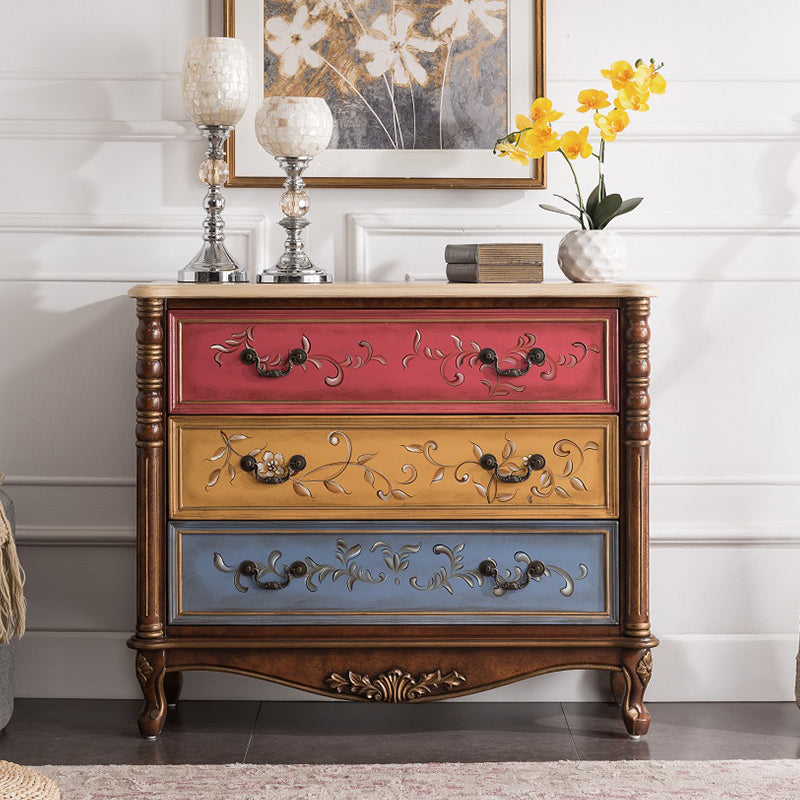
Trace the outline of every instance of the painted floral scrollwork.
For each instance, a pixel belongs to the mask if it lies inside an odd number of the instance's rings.
[[[402,357],[401,364],[404,370],[416,359],[420,358],[439,363],[439,373],[443,381],[454,388],[465,381],[464,367],[478,368],[483,376],[481,383],[486,386],[489,397],[502,397],[526,391],[526,381],[516,382],[498,375],[494,369],[480,359],[482,347],[475,341],[464,341],[454,333],[450,335],[454,347],[446,352],[440,348],[424,345],[421,332],[416,329],[410,352]],[[571,368],[577,366],[591,353],[600,353],[600,347],[578,341],[572,343],[573,352],[554,355],[545,351],[544,359],[537,376],[544,381],[552,381],[556,379],[560,368]],[[516,347],[509,350],[500,357],[501,362],[516,366],[526,363],[529,353],[538,341],[536,335],[527,331],[518,338]]]
[[[358,345],[364,349],[364,354],[348,355],[338,359],[328,354],[312,352],[312,342],[304,333],[300,338],[301,347],[307,356],[305,362],[297,365],[305,372],[310,365],[320,371],[326,368],[330,373],[324,379],[325,385],[335,388],[343,382],[345,370],[356,370],[373,363],[387,366],[386,357],[375,353],[372,344],[366,340],[359,340]],[[222,365],[221,356],[247,349],[255,349],[254,335],[254,325],[245,330],[231,334],[223,343],[212,344],[210,349],[214,351],[214,360],[218,365]],[[286,357],[286,353],[278,353],[258,357],[257,366],[263,370],[275,368],[284,363]]]
[[[401,445],[406,452],[419,456],[433,471],[423,470],[424,464],[404,463],[399,466],[399,476],[392,476],[372,463],[378,452],[354,453],[352,441],[344,431],[336,430],[327,433],[327,444],[345,449],[342,457],[317,466],[311,465],[296,469],[291,467],[292,461],[276,448],[263,445],[242,453],[237,447],[252,437],[239,433],[230,434],[219,430],[222,445],[207,460],[215,464],[204,488],[209,492],[223,477],[233,484],[244,457],[250,462],[244,466],[265,483],[289,483],[298,496],[313,499],[319,490],[334,494],[352,494],[346,483],[357,472],[382,501],[402,501],[413,497],[411,490],[423,476],[432,485],[448,480],[471,487],[488,503],[507,503],[516,499],[521,491],[526,491],[525,499],[529,504],[553,496],[566,499],[590,490],[580,472],[588,452],[601,449],[597,442],[590,440],[581,445],[571,439],[561,438],[552,445],[552,457],[518,454],[516,442],[506,433],[500,457],[487,453],[478,442],[469,442],[473,457],[456,463],[444,463],[439,456],[440,446],[435,440]]]
[[[480,444],[472,443],[474,458],[455,464],[445,464],[437,459],[438,443],[431,439],[421,444],[403,445],[409,452],[421,454],[425,460],[436,468],[430,484],[442,481],[449,475],[458,484],[471,484],[488,503],[513,501],[520,490],[509,490],[509,483],[502,481],[504,475],[509,482],[512,476],[531,471],[528,464],[529,456],[517,456],[517,444],[506,434],[501,459],[497,459],[497,466],[493,472],[487,472],[484,459],[486,454]],[[552,453],[560,459],[561,470],[556,470],[547,460],[544,467],[537,470],[538,476],[531,479],[536,482],[531,488],[526,497],[527,502],[534,503],[536,498],[546,498],[553,494],[563,498],[571,497],[575,492],[589,491],[586,483],[577,473],[584,464],[586,451],[599,450],[598,442],[588,441],[582,447],[572,440],[562,438],[553,445]]]
[[[305,568],[293,576],[290,567],[281,562],[282,552],[276,549],[270,552],[265,562],[247,559],[236,566],[226,564],[221,554],[213,553],[213,565],[221,572],[233,574],[234,587],[244,594],[250,589],[242,578],[251,578],[261,588],[285,588],[292,579],[304,581],[308,591],[316,592],[329,577],[331,584],[342,579],[351,593],[357,584],[382,584],[388,580],[386,572],[374,572],[357,562],[365,550],[361,543],[350,545],[340,537],[336,542],[334,559],[339,564],[319,563],[311,556],[305,556],[299,564]],[[426,579],[414,574],[408,578],[409,586],[418,591],[428,592],[442,589],[453,596],[455,581],[461,581],[471,589],[484,586],[485,576],[478,567],[468,569],[464,562],[465,543],[461,542],[451,547],[441,543],[433,545],[432,553],[444,556],[448,561]],[[380,550],[387,569],[394,574],[393,583],[400,586],[400,575],[410,568],[413,557],[421,551],[421,543],[407,543],[397,548],[382,540],[377,540],[368,549],[369,554]],[[584,580],[589,574],[586,566],[580,562],[578,576],[573,576],[561,567],[551,564],[544,565],[543,573],[530,579],[538,583],[557,574],[564,580],[564,585],[559,591],[565,598],[573,595],[576,581]],[[500,579],[506,583],[520,581],[533,560],[527,552],[520,551],[515,554],[515,566],[497,572]],[[274,576],[284,583],[279,585],[264,586],[269,576]],[[507,591],[494,589],[493,593],[500,598]]]
[[[375,457],[376,453],[364,453],[354,456],[351,438],[342,431],[331,431],[327,437],[327,443],[335,447],[343,445],[345,449],[344,458],[305,470],[300,474],[289,474],[283,454],[264,445],[242,454],[233,444],[252,438],[242,434],[229,435],[219,430],[223,444],[208,460],[214,462],[222,461],[222,465],[210,473],[205,489],[209,490],[218,482],[224,468],[230,484],[237,477],[237,467],[230,461],[234,455],[240,459],[248,456],[256,460],[256,475],[267,478],[280,478],[291,484],[295,493],[301,497],[314,498],[313,489],[322,489],[332,494],[350,494],[339,478],[347,471],[359,471],[363,476],[365,481],[376,490],[376,496],[382,501],[406,499],[412,495],[397,487],[411,485],[417,478],[417,470],[412,464],[403,464],[400,469],[404,477],[393,479],[368,463]]]

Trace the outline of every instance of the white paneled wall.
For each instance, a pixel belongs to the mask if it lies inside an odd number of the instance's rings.
[[[662,639],[648,696],[652,700],[791,698],[800,596],[800,437],[798,358],[800,291],[800,5],[794,0],[765,0],[756,11],[746,0],[712,0],[636,6],[621,1],[550,0],[548,11],[548,93],[558,107],[569,107],[580,88],[599,84],[596,70],[619,58],[656,57],[665,60],[669,92],[607,152],[611,189],[647,198],[639,211],[619,221],[632,257],[627,278],[658,285],[653,317],[652,609],[654,630]],[[4,185],[0,207],[0,465],[17,505],[22,556],[27,572],[31,631],[18,647],[18,694],[32,696],[136,697],[132,655],[123,645],[134,624],[133,303],[123,295],[134,281],[170,280],[199,247],[202,188],[194,176],[204,147],[181,109],[179,75],[186,40],[221,30],[221,9],[211,0],[141,0],[137,3],[76,0],[70,3],[13,3],[8,9],[0,84]],[[565,165],[552,158],[547,191],[315,190],[308,241],[317,262],[334,268],[337,278],[380,280],[441,277],[443,244],[492,237],[545,241],[547,280],[560,280],[554,257],[563,219],[537,209],[553,192],[572,193]],[[228,189],[226,215],[231,251],[256,269],[277,257],[282,241],[275,224],[279,190]],[[602,676],[576,673],[545,676],[472,699],[572,699],[605,697]],[[229,675],[191,674],[187,681],[187,696],[284,698],[300,693]]]

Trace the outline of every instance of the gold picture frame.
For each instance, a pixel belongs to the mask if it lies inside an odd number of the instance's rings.
[[[466,22],[453,21],[437,45],[447,51],[437,56],[440,74],[438,133],[440,147],[400,147],[404,126],[410,139],[409,107],[413,110],[414,144],[423,127],[417,124],[418,109],[435,112],[432,96],[427,104],[414,75],[428,78],[421,64],[435,63],[424,60],[435,40],[425,34],[436,28],[434,16],[449,6],[445,1],[439,11],[424,3],[427,18],[400,17],[401,8],[391,20],[376,18],[367,23],[358,17],[350,0],[309,0],[307,5],[283,2],[294,18],[278,23],[286,41],[283,53],[297,58],[298,52],[288,50],[291,32],[308,30],[309,46],[321,38],[326,49],[316,70],[299,56],[298,79],[277,73],[275,45],[265,45],[265,0],[224,0],[224,35],[242,38],[251,58],[252,94],[248,109],[228,142],[229,187],[278,187],[285,179],[278,166],[259,146],[254,133],[254,119],[264,93],[258,94],[266,79],[267,62],[271,61],[280,94],[320,94],[349,91],[352,95],[341,107],[370,106],[354,81],[333,63],[333,53],[348,56],[346,45],[358,41],[360,54],[374,42],[380,48],[382,33],[397,37],[404,24],[409,26],[406,41],[420,48],[379,75],[379,58],[388,59],[389,53],[373,52],[373,62],[363,55],[348,62],[351,75],[359,68],[365,80],[372,65],[370,89],[382,80],[391,103],[393,125],[370,107],[371,117],[361,108],[363,116],[377,120],[392,147],[365,148],[351,142],[340,148],[333,146],[316,158],[305,177],[310,187],[395,188],[522,189],[545,188],[545,158],[533,160],[527,170],[520,165],[491,155],[491,142],[485,147],[476,140],[489,129],[497,139],[507,132],[502,126],[494,129],[485,101],[476,105],[486,117],[483,131],[462,133],[451,117],[450,134],[474,137],[468,148],[444,147],[442,133],[446,83],[458,55],[462,65],[459,74],[465,81],[496,78],[497,70],[484,69],[491,47],[495,63],[505,63],[502,124],[513,130],[514,114],[526,112],[534,98],[545,94],[545,0],[505,0],[504,31],[487,44],[498,27],[491,12],[498,12],[500,0],[484,0],[488,13],[469,22],[477,30],[474,47],[464,32]],[[349,30],[349,41],[325,43],[319,31]],[[366,136],[366,127],[341,124],[338,129],[346,135]],[[458,113],[472,119],[472,113],[458,102]],[[406,99],[406,117],[401,117],[400,92]],[[304,51],[314,63],[319,57],[311,49]],[[357,25],[361,32],[356,40],[351,30]],[[455,83],[450,89],[451,99],[457,96]],[[335,80],[324,82],[325,75],[332,75]],[[382,135],[373,124],[374,137]],[[430,139],[431,125],[424,132]]]

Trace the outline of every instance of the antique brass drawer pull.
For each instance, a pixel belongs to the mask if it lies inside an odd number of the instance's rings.
[[[534,471],[542,470],[545,466],[545,458],[539,454],[529,455],[523,461],[524,472],[520,472],[501,474],[499,471],[499,464],[497,458],[490,453],[486,453],[480,459],[479,463],[481,467],[490,472],[493,472],[498,481],[505,483],[521,483],[527,480]]]
[[[237,573],[243,576],[252,578],[253,582],[260,588],[268,590],[279,590],[287,587],[293,578],[301,578],[305,576],[308,569],[304,561],[294,561],[285,571],[283,581],[262,581],[259,577],[260,573],[265,570],[255,562],[251,560],[246,560],[241,562],[237,569]]]
[[[524,367],[516,368],[502,369],[498,367],[498,357],[494,349],[488,348],[481,349],[478,355],[479,360],[484,364],[494,366],[495,371],[498,376],[507,377],[519,377],[525,375],[529,370],[532,365],[540,365],[544,363],[546,356],[545,351],[537,347],[531,349],[528,353],[524,363]]]
[[[495,584],[494,593],[499,595],[509,590],[518,590],[523,588],[529,584],[531,578],[538,578],[545,574],[546,570],[545,564],[537,559],[530,562],[520,578],[516,580],[510,581],[503,580],[498,577],[498,569],[496,563],[493,559],[488,559],[483,561],[479,564],[478,571],[483,575],[494,580]]]
[[[305,458],[301,455],[295,455],[291,456],[285,468],[281,466],[268,470],[264,470],[265,474],[261,474],[258,469],[259,463],[255,457],[249,455],[241,458],[240,464],[243,470],[253,473],[255,478],[260,482],[267,484],[279,484],[284,483],[298,473],[305,469],[307,462]]]
[[[251,348],[245,348],[242,352],[240,358],[243,363],[250,365],[255,365],[256,371],[260,377],[269,378],[276,378],[288,375],[291,371],[294,365],[301,365],[305,363],[308,357],[306,351],[301,348],[292,349],[289,353],[287,359],[287,366],[283,369],[265,369],[260,366],[260,360],[256,351]]]

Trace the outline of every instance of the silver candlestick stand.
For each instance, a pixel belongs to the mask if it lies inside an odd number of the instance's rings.
[[[178,275],[178,282],[217,283],[248,282],[248,276],[227,250],[224,244],[224,223],[221,213],[226,205],[221,189],[228,176],[228,166],[224,156],[224,145],[233,126],[205,125],[197,125],[198,129],[208,138],[208,147],[205,160],[199,170],[200,179],[209,187],[204,199],[204,205],[207,215],[203,225],[204,233],[203,238],[205,243],[198,253]]]
[[[304,252],[304,244],[301,237],[302,231],[311,223],[305,217],[309,209],[310,203],[302,176],[312,160],[311,156],[296,156],[290,157],[276,156],[276,160],[287,175],[283,185],[286,190],[280,199],[280,207],[285,216],[278,223],[287,231],[287,237],[284,244],[284,252],[273,267],[258,274],[257,279],[259,283],[330,283],[333,279],[329,274],[314,266],[308,254]]]

